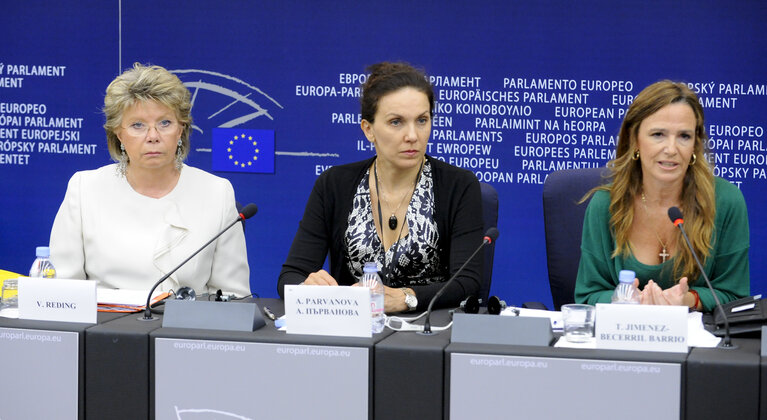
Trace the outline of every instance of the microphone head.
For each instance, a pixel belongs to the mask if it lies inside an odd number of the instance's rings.
[[[677,207],[675,206],[668,209],[668,215],[671,221],[676,225],[677,225],[684,222],[683,220],[683,216],[681,210]]]
[[[488,243],[492,243],[496,240],[499,235],[499,230],[495,227],[490,227],[485,233],[484,239],[488,241]]]
[[[256,205],[252,203],[250,203],[245,206],[240,213],[240,217],[241,216],[243,220],[248,219],[253,216],[257,213],[258,209]]]
[[[488,301],[487,310],[488,314],[495,315],[499,315],[507,306],[506,302],[502,300],[496,296],[491,296]]]
[[[465,300],[460,303],[460,307],[464,310],[464,313],[471,314],[476,314],[479,312],[480,304],[479,299],[473,295],[469,295]]]

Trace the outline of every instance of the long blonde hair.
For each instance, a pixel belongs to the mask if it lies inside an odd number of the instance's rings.
[[[615,159],[606,164],[611,172],[612,183],[592,189],[584,198],[585,199],[598,190],[605,190],[610,192],[610,225],[616,244],[612,256],[628,256],[630,252],[629,234],[634,218],[634,203],[637,196],[641,194],[643,177],[640,160],[634,159],[634,154],[637,149],[637,136],[641,122],[667,105],[678,103],[687,103],[694,112],[696,123],[695,132],[694,155],[685,175],[680,200],[685,222],[684,226],[696,253],[705,260],[710,254],[715,215],[715,203],[714,180],[707,142],[708,138],[705,131],[703,110],[695,93],[686,84],[663,80],[648,86],[639,93],[629,108],[621,126]],[[678,246],[673,271],[676,280],[683,276],[687,276],[690,282],[694,281],[700,274],[691,252],[684,243],[681,232],[677,232],[676,242]]]

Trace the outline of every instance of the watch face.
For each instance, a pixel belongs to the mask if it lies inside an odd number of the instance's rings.
[[[412,309],[416,307],[417,305],[417,299],[414,295],[406,294],[405,302],[408,306],[408,307]]]

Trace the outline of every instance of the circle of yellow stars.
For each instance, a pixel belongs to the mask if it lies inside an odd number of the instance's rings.
[[[228,154],[232,152],[232,147],[235,141],[239,139],[244,141],[246,137],[243,133],[239,136],[235,135],[233,139],[229,141],[230,148],[229,146],[227,149]],[[259,148],[258,150],[257,145],[257,141],[254,141],[252,136],[247,136],[247,141],[252,142],[253,146],[255,147],[254,151],[255,153],[252,160],[254,161],[258,159]],[[252,161],[243,162],[237,161],[239,160],[234,160],[233,162],[235,166],[239,166],[244,169],[247,166],[252,166]],[[235,158],[231,153],[228,157],[231,161]]]

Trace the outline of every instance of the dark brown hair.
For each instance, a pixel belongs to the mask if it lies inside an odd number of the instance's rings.
[[[415,68],[409,64],[400,62],[392,63],[388,61],[370,65],[367,69],[369,75],[366,81],[362,86],[362,94],[360,98],[361,106],[361,118],[371,123],[374,121],[378,103],[383,96],[403,88],[411,87],[425,94],[428,98],[430,106],[430,115],[433,116],[434,102],[434,92],[431,84],[423,71]]]

